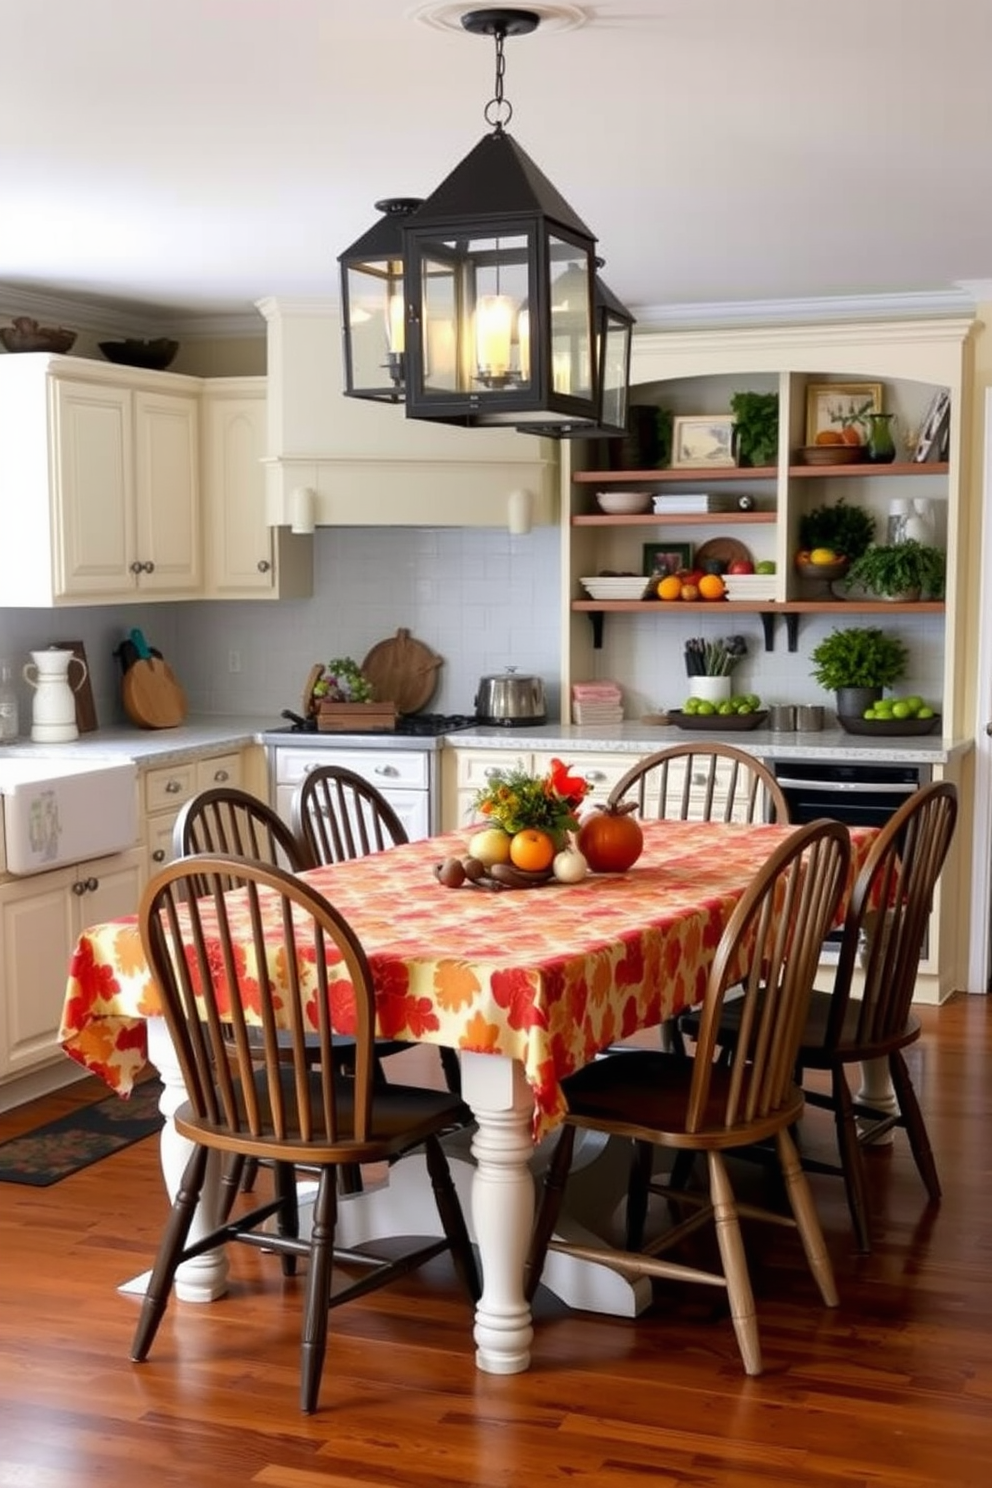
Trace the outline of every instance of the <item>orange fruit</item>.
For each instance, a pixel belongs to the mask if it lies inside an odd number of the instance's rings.
[[[548,833],[538,828],[526,828],[512,835],[510,846],[510,857],[513,864],[522,870],[532,872],[540,872],[551,866],[556,852],[555,843]]]
[[[681,580],[672,574],[659,580],[656,592],[661,600],[675,600],[680,597],[682,586]]]
[[[860,445],[862,442],[861,432],[853,425],[847,425],[842,432],[842,442],[851,445]]]
[[[705,574],[699,581],[699,593],[704,600],[718,600],[724,598],[726,590],[723,580],[719,575],[711,574]]]
[[[825,445],[838,444],[843,442],[841,432],[828,428],[820,431],[816,434],[814,443],[818,445]]]

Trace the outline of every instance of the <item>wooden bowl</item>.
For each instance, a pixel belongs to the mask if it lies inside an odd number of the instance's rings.
[[[179,348],[179,342],[165,337],[152,340],[129,339],[119,342],[100,342],[99,347],[104,356],[112,363],[150,370],[165,370],[172,362]]]
[[[808,446],[801,448],[799,452],[802,462],[809,465],[834,466],[861,463],[865,457],[865,448],[861,445],[853,445],[844,443]]]

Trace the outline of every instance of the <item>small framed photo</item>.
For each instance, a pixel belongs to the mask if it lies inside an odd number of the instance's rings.
[[[671,468],[731,467],[737,465],[734,450],[734,432],[735,420],[733,415],[703,415],[699,416],[681,416],[674,419],[672,445]]]
[[[692,563],[693,547],[692,543],[659,542],[644,544],[642,550],[642,572],[646,577],[662,577],[675,574],[680,570],[691,568]]]
[[[846,427],[852,426],[856,428],[862,444],[866,442],[869,429],[868,415],[882,412],[882,383],[831,383],[807,385],[807,412],[806,445],[816,445],[818,434],[829,429],[841,434]]]
[[[914,463],[923,463],[932,459],[939,460],[944,458],[944,447],[949,426],[950,412],[950,392],[946,389],[939,389],[932,398],[921,427],[917,445],[913,458]]]

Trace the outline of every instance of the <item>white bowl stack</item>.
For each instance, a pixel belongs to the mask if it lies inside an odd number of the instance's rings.
[[[602,512],[613,515],[635,515],[649,512],[652,502],[651,492],[609,490],[596,492],[596,500]]]
[[[723,579],[727,599],[732,602],[749,602],[776,599],[777,574],[746,574],[742,575],[724,574]]]

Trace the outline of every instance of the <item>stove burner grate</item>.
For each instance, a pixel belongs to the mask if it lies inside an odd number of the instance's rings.
[[[427,714],[415,714],[401,715],[396,719],[395,734],[406,736],[434,737],[476,726],[478,719],[473,715],[431,713]],[[287,709],[282,711],[282,717],[289,721],[289,727],[281,732],[314,734],[333,742],[335,736],[333,732],[322,733],[318,731],[315,718],[301,716]],[[383,732],[356,729],[352,733]]]

